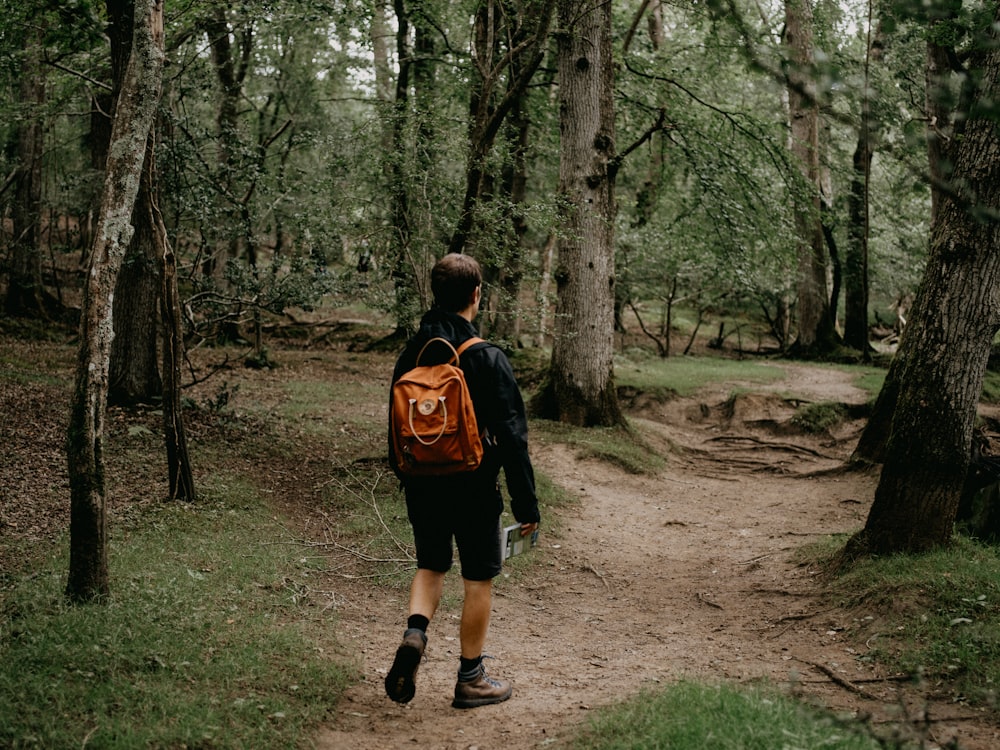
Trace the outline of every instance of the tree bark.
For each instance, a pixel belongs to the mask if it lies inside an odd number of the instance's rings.
[[[163,412],[167,461],[169,499],[195,501],[196,494],[183,417],[181,393],[181,366],[183,359],[183,320],[177,284],[176,258],[167,238],[166,228],[156,202],[152,201],[149,206],[151,215],[149,223],[154,229],[154,242],[159,250],[162,264],[162,290],[160,295],[163,325]]]
[[[932,237],[937,228],[940,207],[947,191],[948,182],[954,173],[954,157],[948,145],[960,142],[965,126],[965,118],[957,115],[967,110],[972,93],[964,86],[959,106],[952,108],[949,104],[951,97],[946,93],[949,87],[948,79],[957,72],[951,69],[949,59],[957,57],[954,50],[935,44],[931,33],[927,44],[925,80],[926,133],[929,183],[931,192],[931,210],[930,221]],[[904,329],[898,347],[864,430],[852,455],[850,462],[860,464],[880,464],[885,462],[888,441],[901,387],[901,379],[912,347]],[[974,76],[962,75],[966,81],[972,81]],[[931,24],[932,29],[940,20]]]
[[[216,178],[222,215],[228,218],[227,226],[237,228],[235,232],[231,230],[211,239],[211,243],[215,248],[214,254],[203,263],[205,275],[221,282],[228,259],[238,257],[242,240],[241,225],[236,194],[236,178],[240,169],[241,137],[239,126],[239,101],[243,91],[243,84],[249,69],[253,46],[253,33],[251,27],[245,25],[239,33],[231,32],[225,4],[215,4],[201,25],[208,39],[212,62],[219,88],[218,107],[216,111],[216,136],[218,140],[218,173]],[[237,333],[231,330],[225,334],[233,338]],[[236,37],[235,50],[231,33]]]
[[[845,553],[849,558],[860,555],[924,551],[949,544],[969,460],[973,426],[993,338],[1000,328],[1000,255],[995,251],[1000,244],[1000,138],[991,109],[1000,91],[1000,52],[995,43],[977,54],[972,67],[980,74],[976,100],[967,115],[964,136],[954,147],[954,179],[943,193],[932,235],[931,250],[920,291],[904,336],[905,356],[898,358],[898,392],[880,480],[865,527],[848,543]]]
[[[882,28],[880,24],[869,47],[866,62],[865,90],[862,97],[861,116],[857,142],[853,157],[853,171],[848,199],[849,220],[848,237],[844,266],[845,315],[844,344],[864,353],[867,359],[870,352],[868,328],[869,300],[869,200],[870,172],[874,150],[878,136],[878,125],[872,119],[868,72],[871,66],[881,63],[884,46]]]
[[[511,154],[501,173],[501,186],[509,232],[502,263],[497,279],[498,291],[492,325],[492,335],[498,339],[513,343],[519,340],[522,319],[520,301],[521,283],[523,278],[524,240],[528,227],[524,212],[528,180],[526,156],[529,144],[530,120],[525,105],[524,96],[520,96],[511,111],[507,124]]]
[[[150,176],[154,171],[155,143],[152,139],[146,144],[147,153],[133,219],[135,231],[115,286],[113,313],[115,336],[112,343],[110,359],[108,403],[129,406],[154,403],[162,395],[162,383],[158,367],[157,333],[159,324],[158,307],[160,284],[160,260],[155,244],[154,229],[148,219],[152,215],[153,187]],[[131,50],[134,19],[133,3],[120,0],[108,0],[107,5],[110,22],[108,32],[110,40],[112,67],[112,106],[120,94]]]
[[[155,228],[150,222],[153,212],[153,187],[150,182],[154,167],[151,162],[155,157],[155,145],[151,139],[147,146],[147,165],[143,170],[133,221],[135,231],[116,283],[113,305],[114,333],[110,354],[108,403],[116,405],[129,406],[154,403],[163,394],[163,384],[158,367],[157,333],[159,328],[159,304],[162,273]]]
[[[410,117],[409,89],[413,62],[409,42],[409,18],[404,0],[392,0],[397,22],[396,40],[397,70],[395,93],[391,116],[391,129],[392,147],[389,153],[390,169],[391,224],[393,233],[390,242],[394,299],[393,310],[396,326],[391,338],[404,339],[413,332],[413,322],[421,307],[417,282],[420,272],[411,255],[413,231],[411,216],[411,201],[405,161],[407,134]]]
[[[565,207],[555,275],[557,283],[556,325],[547,391],[542,402],[543,411],[558,420],[581,426],[607,426],[624,424],[614,384],[613,369],[614,256],[613,251],[615,137],[613,99],[613,64],[611,42],[611,5],[606,2],[583,7],[571,0],[559,0],[558,53],[561,143],[559,195]]]
[[[791,150],[800,168],[807,197],[800,201],[795,213],[799,245],[798,254],[797,294],[798,332],[796,345],[800,351],[807,352],[828,347],[833,340],[833,324],[830,314],[829,292],[827,286],[827,265],[820,210],[819,110],[811,80],[813,64],[812,12],[809,0],[786,0],[786,19],[785,40],[789,55],[790,69],[788,86]]]
[[[137,0],[132,52],[116,109],[104,186],[104,195],[84,290],[79,349],[67,444],[71,499],[70,560],[66,595],[73,601],[88,601],[103,598],[109,593],[107,556],[106,495],[103,453],[110,350],[113,334],[111,299],[120,267],[134,229],[130,223],[140,182],[146,144],[160,95],[163,59],[162,0]]]

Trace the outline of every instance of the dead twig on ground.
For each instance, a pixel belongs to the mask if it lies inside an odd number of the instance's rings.
[[[723,610],[724,608],[723,606],[709,599],[703,594],[699,592],[696,597],[698,601],[703,603],[707,605],[718,609]]]
[[[882,699],[868,692],[862,688],[848,680],[838,675],[831,669],[822,664],[794,657],[798,661],[808,665],[821,672],[837,685],[868,700],[881,702]]]
[[[605,577],[598,569],[591,564],[587,563],[582,566],[583,569],[591,572],[598,577],[607,589],[610,589],[610,586]]]
[[[328,481],[317,485],[316,491],[330,484],[334,484],[340,489],[358,499],[361,503],[370,507],[380,527],[389,538],[397,549],[405,556],[406,560],[411,562],[415,560],[407,545],[400,541],[392,532],[384,518],[378,503],[376,489],[383,476],[381,472],[375,472],[371,485],[366,487],[362,479],[352,472],[348,467],[341,465],[340,467],[352,481],[351,485],[336,476],[331,476]],[[364,487],[366,494],[359,492],[354,486]]]

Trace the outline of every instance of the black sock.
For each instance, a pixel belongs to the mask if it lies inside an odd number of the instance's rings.
[[[409,615],[407,622],[407,629],[417,629],[426,633],[426,631],[429,626],[429,619],[425,616],[417,614]]]
[[[468,659],[464,657],[460,657],[459,680],[468,681],[474,680],[479,674],[482,662],[482,655],[472,659]]]

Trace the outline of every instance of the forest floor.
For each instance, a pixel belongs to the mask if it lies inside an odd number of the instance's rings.
[[[450,708],[458,657],[458,599],[447,596],[432,625],[414,700],[401,706],[385,698],[383,680],[405,625],[406,588],[374,585],[369,579],[335,574],[317,588],[330,592],[331,648],[356,660],[359,677],[313,740],[320,750],[458,750],[571,746],[567,739],[594,710],[679,679],[777,684],[811,701],[869,722],[881,735],[914,737],[920,747],[1000,748],[1000,728],[988,713],[956,699],[941,686],[890,673],[868,655],[875,641],[889,638],[888,612],[847,610],[823,594],[822,572],[801,562],[800,548],[830,535],[853,532],[863,524],[878,477],[838,471],[853,447],[863,422],[849,422],[822,436],[807,435],[789,425],[796,400],[863,403],[866,397],[842,370],[780,362],[786,378],[767,386],[730,383],[707,386],[695,396],[648,404],[628,416],[646,441],[667,459],[661,471],[635,475],[602,461],[580,457],[570,446],[550,439],[532,440],[535,468],[580,500],[543,511],[543,529],[531,565],[498,582],[487,652],[489,672],[514,683],[513,698],[502,704],[466,711]],[[4,338],[8,361],[46,361],[54,379],[6,379],[0,397],[7,455],[1,463],[5,479],[0,495],[0,536],[47,539],[67,523],[63,445],[67,374],[72,368],[72,352]],[[392,356],[331,349],[280,353],[281,369],[232,371],[226,378],[239,385],[239,401],[264,405],[281,400],[284,382],[387,382]],[[316,490],[335,457],[300,426],[301,450],[293,455],[261,455],[240,459],[271,487],[304,538],[329,539],[331,519],[316,509]],[[379,439],[371,448],[373,458],[380,450],[385,408],[383,388],[371,388],[378,400],[325,405],[316,418],[342,420],[346,431],[360,418]],[[109,450],[109,473],[121,498],[148,497],[154,469],[117,466]],[[130,434],[112,415],[108,429],[120,436]]]

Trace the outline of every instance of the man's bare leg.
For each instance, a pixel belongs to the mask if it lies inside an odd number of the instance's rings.
[[[417,614],[425,616],[428,620],[432,620],[441,599],[445,577],[445,573],[424,569],[418,569],[411,583],[409,606],[409,615]]]
[[[460,632],[462,658],[452,706],[456,708],[470,708],[502,702],[510,697],[512,690],[510,683],[489,677],[483,669],[482,656],[491,616],[492,581],[471,581],[464,578],[465,594]]]
[[[464,587],[464,599],[460,630],[461,656],[467,659],[473,659],[481,656],[484,648],[491,616],[492,586],[492,580],[478,581],[463,579]]]

